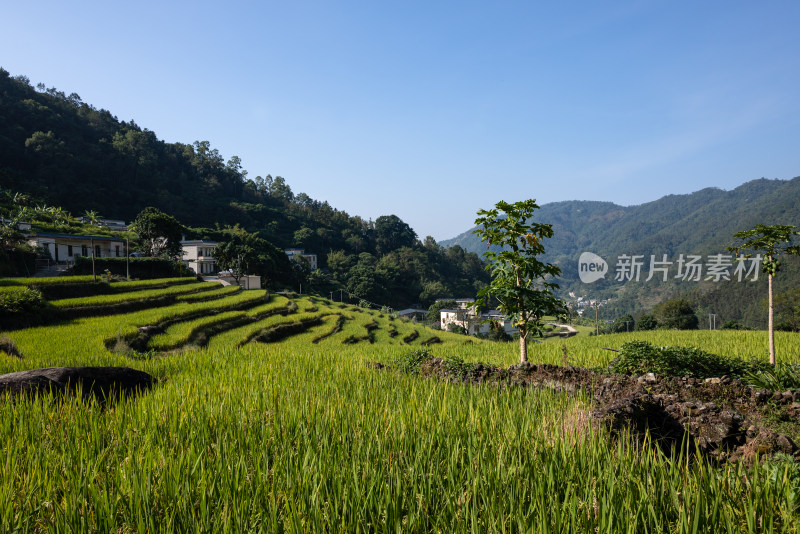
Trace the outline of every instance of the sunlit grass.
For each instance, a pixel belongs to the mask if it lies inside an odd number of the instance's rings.
[[[4,465],[0,477],[0,531],[228,532],[798,532],[799,483],[786,466],[733,464],[720,468],[682,457],[666,458],[653,446],[624,438],[613,439],[591,422],[589,398],[533,389],[452,384],[368,367],[368,361],[390,363],[435,334],[443,343],[426,347],[435,356],[452,356],[504,366],[517,363],[519,344],[479,341],[370,313],[305,299],[266,298],[264,291],[245,291],[208,301],[181,302],[159,308],[8,332],[24,358],[0,355],[0,372],[58,365],[122,365],[145,370],[162,380],[150,392],[106,407],[74,399],[0,400],[0,435]],[[627,340],[642,339],[658,344],[701,346],[707,351],[742,357],[765,358],[766,335],[762,332],[655,332],[571,338],[528,347],[532,362],[562,363],[564,344],[572,365],[603,366],[616,354],[600,347],[618,348]],[[129,355],[108,351],[107,341],[137,333],[138,326],[166,324],[165,334],[152,338],[153,346],[172,347],[188,341],[193,331],[246,318],[252,323],[213,333],[206,348],[160,355]],[[308,329],[277,341],[244,343],[267,329],[313,320]],[[799,361],[800,336],[778,333],[778,356]],[[313,343],[336,327],[340,314],[349,317],[340,332]],[[363,338],[356,344],[342,343],[351,336]],[[417,332],[410,345],[402,340]]]

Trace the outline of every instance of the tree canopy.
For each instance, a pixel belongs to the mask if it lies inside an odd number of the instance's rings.
[[[533,199],[512,203],[499,201],[492,210],[479,210],[475,224],[479,227],[474,231],[488,245],[496,245],[500,250],[491,250],[483,254],[490,264],[486,267],[492,274],[492,282],[479,292],[478,306],[484,307],[491,297],[499,302],[498,309],[518,328],[520,341],[520,362],[527,362],[527,339],[530,333],[541,334],[543,317],[547,315],[559,315],[565,307],[564,303],[553,295],[553,290],[559,287],[552,279],[561,274],[560,267],[537,259],[546,251],[541,241],[553,235],[552,226],[531,221],[533,214],[539,207]]]
[[[131,230],[137,234],[139,238],[137,248],[148,256],[180,256],[182,251],[181,240],[184,228],[179,221],[172,216],[152,207],[147,207],[139,213],[130,226]]]
[[[800,246],[793,245],[792,241],[795,236],[800,235],[796,226],[790,225],[768,225],[759,224],[750,229],[735,233],[734,238],[741,240],[740,244],[728,248],[728,250],[738,255],[744,250],[751,250],[743,256],[750,257],[756,253],[763,253],[762,269],[768,276],[768,335],[770,364],[775,366],[776,360],[774,332],[773,279],[781,267],[780,255],[800,255]]]

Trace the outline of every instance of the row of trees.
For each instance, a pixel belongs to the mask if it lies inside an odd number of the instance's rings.
[[[260,275],[273,287],[286,287],[340,296],[397,307],[415,304],[428,305],[436,299],[455,295],[472,296],[489,281],[482,262],[475,253],[465,253],[460,247],[442,248],[430,237],[422,244],[408,225],[394,215],[379,218],[373,226],[377,252],[362,252],[357,255],[341,249],[321,255],[321,264],[329,267],[313,272],[303,262],[291,262],[281,248],[264,238],[237,225],[218,226],[212,229],[187,227],[171,215],[153,207],[147,207],[136,215],[129,228],[132,250],[144,256],[173,258],[181,256],[183,237],[210,239],[220,243],[215,250],[215,258],[220,268]],[[5,222],[0,234],[15,246],[22,246],[25,238],[15,227],[19,221],[33,222],[37,228],[72,233],[97,233],[105,231],[98,225],[101,217],[96,211],[88,211],[79,220],[63,209],[39,205],[32,209],[30,197],[9,191],[0,191],[0,214]]]
[[[250,178],[238,155],[227,159],[207,141],[188,143],[167,143],[134,122],[120,121],[108,111],[96,109],[76,95],[39,85],[35,87],[23,76],[12,77],[7,71],[0,69],[0,187],[13,188],[75,213],[88,209],[119,219],[132,220],[144,207],[151,206],[168,213],[190,227],[200,228],[216,224],[222,227],[238,225],[281,248],[300,247],[320,253],[323,268],[327,252],[341,250],[349,254],[368,253],[381,256],[399,248],[416,246],[417,236],[398,216],[388,214],[373,221],[350,215],[304,193],[296,194],[283,177],[268,175]]]

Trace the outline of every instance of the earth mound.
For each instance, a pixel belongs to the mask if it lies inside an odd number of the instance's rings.
[[[800,449],[790,437],[775,431],[768,422],[775,419],[800,422],[800,391],[774,392],[752,388],[740,381],[727,377],[700,379],[689,377],[659,376],[651,373],[641,376],[611,374],[579,367],[524,363],[504,369],[487,365],[460,362],[455,365],[442,359],[430,357],[420,363],[419,372],[422,377],[473,384],[493,384],[505,386],[546,388],[571,393],[582,391],[592,397],[594,419],[616,433],[626,430],[641,438],[649,431],[651,438],[666,452],[681,445],[686,438],[690,442],[690,450],[698,450],[721,462],[743,459],[748,462],[778,453],[789,455],[800,461]]]

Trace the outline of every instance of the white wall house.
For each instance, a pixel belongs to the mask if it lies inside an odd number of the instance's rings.
[[[447,309],[440,310],[440,326],[442,330],[448,330],[448,325],[453,324],[460,326],[466,330],[469,335],[484,334],[490,334],[490,323],[485,321],[491,321],[502,325],[506,333],[510,335],[518,333],[518,329],[497,310],[491,310],[485,313],[479,314],[475,314],[474,300],[470,300],[472,304],[469,308]]]
[[[182,259],[187,266],[199,275],[212,274],[216,273],[218,270],[214,256],[214,250],[219,242],[200,240],[182,240],[181,243],[183,250],[182,255]]]
[[[40,247],[47,250],[54,261],[58,264],[69,264],[74,263],[76,257],[91,257],[93,250],[95,258],[112,257],[126,257],[125,243],[123,239],[107,236],[83,236],[66,234],[44,233],[39,233],[29,236],[28,243],[33,246]]]
[[[304,249],[293,248],[291,249],[286,249],[285,252],[291,261],[296,261],[300,257],[305,258],[309,264],[311,271],[317,270],[318,266],[316,254],[309,254],[305,253]]]

